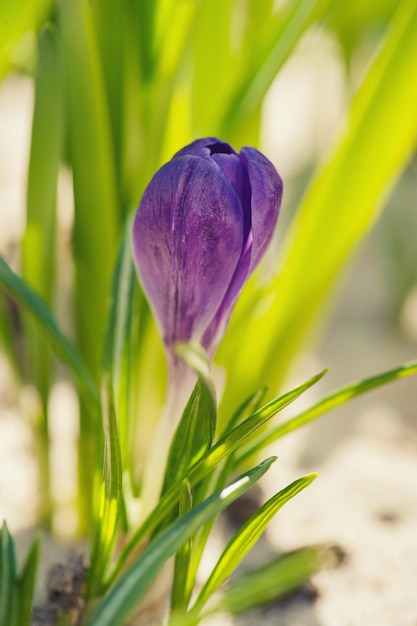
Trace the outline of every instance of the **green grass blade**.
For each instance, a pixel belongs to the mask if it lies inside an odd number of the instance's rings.
[[[128,79],[124,57],[125,50],[126,24],[128,17],[128,11],[127,2],[115,2],[111,0],[96,0],[91,3],[94,26],[101,64],[104,69],[103,76],[103,82],[105,90],[105,98],[107,102],[110,123],[111,147],[114,157],[116,185],[119,191],[119,197],[121,197],[123,182],[123,166],[122,151],[123,147],[124,101],[124,82]],[[122,214],[126,214],[128,207],[126,203],[122,202],[119,208]]]
[[[103,359],[103,371],[108,377],[113,387],[122,458],[123,472],[128,469],[130,414],[131,410],[130,402],[131,392],[132,333],[134,301],[134,293],[137,279],[134,270],[131,252],[131,222],[128,218],[126,225],[124,236],[114,272],[112,284],[108,320]]]
[[[344,386],[328,394],[313,406],[292,418],[289,419],[264,433],[255,441],[241,454],[236,457],[236,465],[243,463],[264,448],[285,435],[307,424],[323,414],[332,410],[352,400],[362,394],[399,379],[417,374],[417,360],[403,364],[396,368],[368,378]]]
[[[266,19],[263,15],[263,22],[254,41],[254,32],[244,42],[248,48],[247,53],[242,55],[242,62],[238,72],[239,80],[232,93],[229,101],[226,105],[221,122],[221,136],[232,139],[237,136],[256,113],[273,80],[306,30],[316,21],[322,20],[334,0],[296,0]]]
[[[16,376],[18,380],[22,373],[22,365],[18,356],[16,346],[16,336],[11,305],[12,301],[7,293],[0,293],[0,341],[2,352],[7,358]]]
[[[321,546],[302,548],[285,554],[262,567],[235,578],[223,592],[212,608],[208,609],[207,614],[213,614],[226,611],[237,614],[282,598],[294,591],[307,582],[311,575],[324,566],[333,565],[335,561],[335,553],[331,548]],[[185,621],[183,626],[187,626]]]
[[[105,344],[103,358],[102,393],[102,410],[104,437],[104,468],[98,495],[98,504],[94,530],[89,585],[89,595],[93,597],[101,593],[113,552],[118,524],[123,506],[123,474],[128,471],[128,443],[130,408],[130,341],[132,318],[134,274],[130,250],[130,219],[127,225],[113,276]]]
[[[257,411],[241,423],[236,426],[230,431],[226,433],[208,453],[201,463],[210,466],[214,459],[222,459],[229,455],[239,447],[242,443],[280,411],[291,403],[322,378],[327,370],[324,370],[301,385],[273,400]],[[189,476],[193,473],[197,473],[195,469]],[[206,470],[203,475],[208,471]]]
[[[245,328],[245,334],[249,339],[243,342],[237,328],[233,342],[229,345],[232,363],[228,396],[233,397],[233,389],[245,387],[249,390],[266,383],[272,391],[277,388],[289,363],[321,309],[330,289],[343,265],[357,244],[374,222],[388,193],[412,154],[417,142],[417,29],[417,4],[405,0],[401,2],[377,56],[353,100],[341,135],[332,147],[330,154],[311,184],[297,213],[279,261],[280,272],[264,295],[269,305],[265,307],[263,298],[258,292],[251,304],[262,301]],[[243,296],[237,309],[248,305]],[[259,366],[256,372],[254,365],[254,355]]]
[[[325,370],[306,382],[267,404],[227,433],[198,461],[188,471],[186,477],[193,488],[202,480],[210,475],[221,461],[232,454],[237,448],[282,409],[288,405],[323,377]],[[110,581],[116,576],[136,547],[143,539],[153,532],[169,513],[178,501],[181,485],[177,483],[166,493],[157,506],[135,533],[120,556]]]
[[[19,613],[18,626],[30,626],[31,622],[31,617],[37,570],[38,565],[40,544],[39,540],[35,540],[27,557],[19,582]]]
[[[231,74],[230,69],[236,64],[236,53],[234,54],[232,43],[232,24],[234,16],[234,0],[204,0],[200,5],[192,40],[192,58],[194,69],[194,74],[191,86],[192,109],[193,113],[196,136],[210,135],[217,131],[217,127],[223,111],[225,98],[229,95],[231,87]],[[210,55],[206,52],[210,46]],[[216,46],[210,45],[215,40]]]
[[[224,489],[214,494],[204,502],[177,520],[160,534],[156,539],[149,544],[138,559],[122,575],[87,621],[85,626],[122,626],[135,609],[160,570],[169,558],[205,523],[212,517],[218,514],[263,476],[275,459],[271,458],[266,460],[253,469],[245,473]]]
[[[162,493],[166,492],[169,488],[187,474],[188,468],[197,462],[211,446],[215,432],[217,413],[215,399],[203,381],[199,379],[195,386],[184,410],[183,415],[173,438],[168,457],[167,465]]]
[[[58,174],[61,157],[64,131],[64,97],[62,81],[63,65],[62,52],[59,37],[54,27],[50,26],[42,31],[39,38],[37,69],[35,77],[35,98],[28,174],[26,224],[22,245],[22,276],[50,305],[53,291],[55,273],[56,233],[56,202]]]
[[[34,316],[40,326],[40,328],[56,353],[68,367],[75,377],[91,404],[97,409],[99,405],[98,392],[79,354],[73,345],[60,328],[43,301],[19,276],[12,271],[2,258],[0,258],[0,283],[11,295],[15,300]]]
[[[192,550],[193,546],[193,536],[177,551],[175,556],[174,571],[171,599],[171,609],[173,610],[187,607],[193,588],[189,586],[189,580],[188,576]],[[185,479],[182,484],[179,500],[179,512],[178,517],[181,517],[190,511],[193,506],[193,497],[189,481]]]
[[[60,0],[58,7],[58,25],[62,38],[66,72],[64,76],[68,93],[69,127],[69,153],[73,176],[74,200],[73,255],[75,274],[74,303],[77,345],[93,379],[98,382],[100,378],[108,299],[120,235],[121,202],[118,195],[109,111],[99,50],[91,3],[87,0]],[[101,465],[101,431],[92,421],[82,401],[80,405],[79,472],[79,514],[81,533],[90,531],[92,516],[92,477]]]
[[[267,389],[263,388],[258,390],[249,396],[235,411],[227,423],[225,428],[225,432],[229,431],[242,421],[258,410],[263,399],[264,399]]]
[[[120,233],[120,207],[117,196],[115,169],[111,139],[110,123],[103,76],[90,3],[85,0],[62,0],[59,5],[59,23],[66,63],[66,78],[68,91],[70,154],[73,176],[75,207],[73,241],[75,268],[75,300],[77,335],[79,348],[94,378],[98,381],[101,362],[107,303]]]
[[[32,129],[32,135],[28,174],[26,228],[22,242],[22,277],[43,299],[50,306],[52,301],[56,264],[56,197],[59,166],[61,157],[64,128],[64,104],[62,78],[63,67],[60,43],[55,28],[48,27],[41,33],[39,44],[38,64],[35,82],[35,102]],[[29,347],[30,377],[34,379],[43,399],[47,395],[49,384],[49,350],[33,324],[33,320],[29,319],[26,325],[26,334]]]
[[[122,479],[122,465],[116,415],[111,380],[105,374],[102,384],[102,411],[104,434],[104,457],[103,476],[98,489],[94,528],[92,546],[88,596],[94,597],[102,593],[107,572],[113,553],[120,516],[123,504]]]
[[[198,485],[194,493],[194,499],[195,503],[202,501],[211,491],[220,489],[227,481],[227,478],[233,473],[234,463],[234,454],[231,454],[221,462],[219,467],[216,470],[216,476],[210,475]],[[199,532],[195,539],[188,572],[188,584],[192,590],[194,587],[200,562],[213,525],[215,520],[210,520]],[[226,432],[228,432],[239,423],[257,411],[265,394],[265,389],[262,389],[248,397],[236,411],[232,416],[227,425]]]
[[[152,71],[151,81],[147,82],[142,77],[142,95],[141,108],[143,143],[145,150],[141,150],[139,167],[135,170],[140,172],[142,185],[148,182],[158,167],[172,157],[172,153],[191,140],[188,131],[189,121],[186,116],[180,119],[171,115],[175,109],[173,98],[177,82],[182,80],[186,59],[187,48],[200,2],[181,2],[167,0],[159,3],[154,13],[146,8],[135,12],[138,19],[144,18],[149,24],[149,39],[146,43],[146,47],[151,49],[151,56],[145,60],[143,50],[139,50],[142,71],[148,66],[147,72]],[[138,42],[138,30],[143,31],[146,25],[135,22],[133,31],[134,39]]]
[[[207,617],[211,617],[219,613],[229,612],[235,614],[243,613],[257,607],[263,607],[269,603],[282,599],[306,583],[313,574],[322,567],[332,566],[338,562],[338,555],[334,548],[325,546],[312,546],[292,551],[279,556],[255,569],[248,570],[244,574],[236,575],[213,600],[208,608],[198,617],[194,611],[186,612],[176,612],[169,621],[169,626],[196,626]]]
[[[21,245],[21,270],[23,279],[40,295],[49,308],[53,301],[57,263],[56,239],[57,235],[57,189],[59,168],[62,155],[65,117],[64,113],[64,96],[62,80],[63,62],[60,41],[55,28],[51,26],[46,28],[41,32],[38,44],[38,60],[35,78],[35,98],[28,175],[26,206],[26,226]],[[39,416],[36,420],[38,433],[40,470],[42,487],[42,519],[44,523],[50,523],[51,508],[50,489],[48,415],[48,398],[51,381],[51,354],[50,347],[41,334],[34,319],[28,312],[24,312],[23,319],[25,342],[24,360],[22,367],[25,377],[36,386],[40,397]]]
[[[232,538],[221,555],[215,567],[198,595],[193,609],[200,610],[212,595],[233,572],[242,560],[259,539],[270,522],[282,506],[312,482],[318,475],[311,474],[293,482],[267,501],[239,530]]]
[[[16,567],[16,561],[14,543],[7,526],[4,521],[0,534],[0,624],[4,625],[17,626],[15,621],[17,616],[16,591],[16,580],[17,576]]]

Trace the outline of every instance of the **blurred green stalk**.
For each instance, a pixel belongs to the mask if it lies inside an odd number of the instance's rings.
[[[37,71],[35,81],[35,102],[32,129],[32,136],[28,174],[26,228],[22,244],[22,275],[50,307],[54,296],[54,288],[56,276],[56,230],[57,226],[56,203],[58,172],[62,149],[64,113],[62,74],[62,52],[55,30],[47,27],[41,34],[39,41]],[[39,332],[33,319],[25,313],[24,322],[27,344],[23,370],[26,377],[36,385],[40,399],[39,414],[36,419],[42,487],[42,521],[49,524],[51,513],[49,463],[48,399],[51,382],[51,357],[49,349]]]

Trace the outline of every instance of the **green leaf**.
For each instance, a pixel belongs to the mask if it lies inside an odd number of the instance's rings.
[[[120,234],[120,205],[117,193],[115,167],[113,156],[109,114],[103,75],[90,3],[85,0],[62,0],[59,4],[58,24],[61,33],[66,64],[66,76],[68,95],[70,152],[73,178],[75,208],[73,238],[73,250],[75,265],[75,298],[77,337],[79,348],[94,379],[98,381],[102,354],[102,344],[106,323],[107,302]]]
[[[417,3],[402,0],[377,56],[354,97],[340,134],[311,184],[296,214],[277,265],[281,269],[264,294],[256,291],[248,303],[243,296],[237,308],[237,313],[252,304],[252,315],[245,325],[246,341],[242,342],[241,328],[229,328],[234,337],[229,346],[230,378],[226,396],[233,397],[234,390],[244,388],[250,390],[266,383],[272,391],[279,386],[291,360],[311,327],[342,267],[357,244],[374,223],[389,192],[414,151],[417,140],[417,25]]]
[[[26,225],[21,249],[22,257],[22,277],[43,299],[50,307],[52,299],[56,268],[56,198],[59,166],[61,157],[64,129],[64,98],[62,80],[63,64],[60,44],[55,27],[48,27],[40,34],[37,72],[35,79],[35,101],[32,128],[32,135],[28,175]],[[30,378],[34,380],[44,400],[48,392],[50,363],[48,347],[40,336],[31,319],[25,316],[26,334],[29,347]]]
[[[233,84],[233,78],[229,69],[236,66],[236,54],[233,49],[232,41],[234,10],[235,0],[204,0],[200,6],[193,34],[192,45],[192,58],[194,73],[191,88],[192,110],[196,136],[205,136],[214,132],[223,113],[225,97],[228,97]],[[215,39],[216,46],[210,45]],[[207,54],[208,46],[210,46],[210,54]]]
[[[6,522],[3,522],[3,526],[0,533],[0,624],[15,626],[17,614],[16,579],[17,577],[16,566],[16,561],[14,543],[7,526]]]
[[[170,158],[173,152],[190,140],[188,129],[189,121],[186,116],[180,119],[171,116],[175,108],[173,97],[176,84],[181,78],[186,60],[186,54],[200,2],[182,2],[167,0],[159,3],[154,15],[150,16],[148,9],[139,13],[139,19],[142,15],[151,22],[149,32],[153,34],[152,42],[148,41],[145,46],[151,46],[152,64],[148,67],[152,72],[152,80],[147,83],[143,80],[146,90],[143,100],[142,116],[145,151],[142,152],[143,160],[141,160],[143,181],[148,182],[157,167]],[[141,61],[149,65],[149,57],[146,62],[141,50]],[[137,29],[144,30],[147,26],[143,24]]]
[[[102,412],[105,444],[104,449],[104,457],[103,476],[99,486],[96,498],[96,504],[92,548],[88,596],[94,597],[102,593],[107,572],[112,556],[117,534],[117,530],[123,503],[122,480],[122,468],[120,447],[114,401],[111,382],[105,374],[102,385]]]
[[[273,428],[265,432],[253,442],[241,453],[237,455],[236,465],[240,465],[253,455],[283,436],[307,424],[323,414],[336,408],[352,400],[362,394],[393,381],[413,375],[417,374],[417,360],[403,364],[396,368],[362,380],[348,384],[328,394],[318,402],[308,409]]]
[[[64,107],[62,77],[63,68],[62,53],[59,38],[55,28],[50,26],[44,29],[40,36],[37,69],[35,77],[35,101],[32,128],[31,147],[28,174],[27,205],[26,227],[22,244],[22,270],[26,281],[49,303],[51,298],[54,279],[55,266],[54,261],[56,232],[56,199],[58,172],[62,149],[64,114]]]
[[[333,549],[321,546],[313,546],[296,550],[282,555],[258,569],[250,571],[232,580],[212,607],[207,611],[207,615],[225,611],[233,613],[240,613],[284,597],[306,583],[312,574],[322,567],[334,563],[335,557]]]
[[[27,557],[19,582],[19,613],[18,626],[30,626],[34,592],[39,555],[39,550],[40,544],[39,540],[35,540]]]
[[[293,482],[270,499],[254,514],[248,520],[231,539],[217,562],[215,567],[200,591],[192,610],[200,610],[210,597],[233,572],[242,560],[259,539],[270,522],[282,506],[312,482],[318,475],[311,474]]]
[[[131,365],[133,357],[132,352],[132,339],[134,319],[135,289],[137,281],[132,260],[131,247],[131,220],[127,219],[124,235],[113,276],[106,336],[103,360],[103,371],[109,378],[113,387],[122,457],[123,472],[128,469],[130,415],[131,411]]]
[[[204,382],[200,378],[196,384],[184,410],[181,420],[175,433],[170,448],[162,493],[166,492],[169,488],[187,474],[188,468],[195,464],[211,446],[215,432],[217,411],[213,395]]]
[[[13,315],[10,304],[11,304],[10,299],[7,293],[0,293],[0,341],[3,354],[6,356],[14,372],[19,377],[21,370],[21,366],[16,348],[16,335],[13,322]]]
[[[203,457],[188,470],[186,476],[192,487],[196,485],[202,480],[210,475],[221,461],[232,454],[237,448],[282,409],[287,406],[309,388],[322,378],[326,371],[326,370],[313,377],[306,382],[267,404],[223,436],[220,440],[205,453]],[[181,483],[177,483],[163,496],[156,507],[134,534],[120,556],[113,573],[112,579],[116,576],[127,561],[131,554],[144,538],[154,531],[172,510],[178,500],[181,487]]]
[[[119,254],[113,277],[108,318],[108,323],[103,358],[102,393],[102,410],[104,437],[104,461],[103,474],[98,494],[98,503],[94,528],[89,585],[89,595],[93,597],[100,594],[112,556],[120,515],[123,508],[123,475],[128,469],[128,444],[130,409],[130,343],[133,302],[134,274],[130,250],[130,240],[131,222],[127,220],[125,234]]]
[[[6,626],[30,626],[35,582],[39,552],[39,540],[34,541],[26,560],[21,576],[19,578],[16,567],[16,553],[14,541],[8,530],[6,522],[4,522],[0,534],[0,624]]]
[[[221,136],[228,138],[238,137],[243,128],[256,113],[273,80],[306,30],[315,22],[323,19],[334,0],[298,0],[290,3],[267,19],[263,16],[264,20],[262,26],[257,33],[252,32],[250,36],[246,38],[244,42],[248,48],[246,55],[242,55],[241,67],[237,71],[238,80],[225,107],[221,121]]]
[[[378,0],[378,2],[362,2],[362,0],[352,0],[348,3],[337,2],[329,17],[328,26],[335,32],[339,44],[342,48],[346,63],[350,67],[354,55],[363,44],[384,28],[388,24],[398,5],[398,0]]]
[[[197,503],[203,500],[211,491],[220,489],[227,481],[227,478],[233,473],[234,463],[234,454],[231,454],[223,460],[212,474],[208,474],[206,478],[199,483],[194,492],[194,502]],[[189,566],[187,582],[191,592],[194,588],[200,562],[208,539],[215,520],[211,519],[204,527],[200,529],[195,539]],[[244,401],[229,421],[225,432],[228,432],[239,422],[244,420],[257,410],[266,390],[259,390]]]
[[[158,573],[169,558],[205,523],[212,517],[218,514],[257,481],[269,468],[275,458],[269,458],[253,469],[240,476],[226,488],[214,494],[200,505],[184,515],[167,528],[147,546],[140,556],[121,576],[87,621],[85,626],[122,626],[138,605]]]
[[[187,613],[178,611],[170,619],[169,626],[195,626],[207,617],[226,612],[237,614],[247,611],[257,607],[262,607],[269,603],[282,599],[306,583],[312,575],[321,568],[334,566],[339,560],[337,549],[325,545],[302,548],[283,554],[260,566],[233,577],[230,581],[212,601],[209,607],[198,617],[193,610]]]
[[[172,590],[171,605],[172,610],[187,607],[193,589],[189,585],[188,575],[193,542],[193,538],[191,537],[178,551],[175,557],[174,570],[174,574]],[[193,498],[191,490],[191,486],[188,480],[184,479],[179,499],[179,508],[178,517],[180,518],[191,510],[193,506]]]
[[[189,479],[193,475],[202,472],[204,476],[207,472],[208,467],[229,455],[234,451],[246,440],[266,423],[281,410],[291,403],[322,378],[327,370],[324,370],[301,385],[271,401],[224,435],[213,447],[189,474]],[[206,466],[198,470],[200,464]]]
[[[233,428],[240,422],[242,421],[258,410],[260,407],[259,405],[264,398],[266,393],[266,388],[262,388],[250,395],[236,410],[232,415],[232,416],[227,423],[225,428],[225,432],[229,432]]]
[[[110,121],[111,150],[114,155],[114,161],[116,185],[123,200],[119,209],[124,216],[129,206],[124,197],[122,190],[124,182],[124,164],[122,154],[124,139],[124,126],[126,122],[125,97],[125,82],[130,80],[127,69],[127,63],[125,59],[126,49],[126,34],[129,17],[128,12],[128,2],[115,2],[111,0],[93,0],[91,3],[94,29],[98,46],[101,67],[106,69],[103,73],[103,83]]]
[[[99,405],[98,394],[97,390],[80,356],[72,343],[61,330],[45,304],[39,297],[18,275],[14,273],[0,256],[0,284],[11,294],[13,298],[35,317],[42,331],[50,343],[56,353],[68,367],[76,378],[92,405],[97,409]]]

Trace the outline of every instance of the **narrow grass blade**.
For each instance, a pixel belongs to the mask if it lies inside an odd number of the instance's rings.
[[[295,430],[307,424],[323,414],[336,408],[352,400],[362,394],[399,379],[417,374],[417,360],[415,360],[388,371],[366,379],[346,385],[327,395],[318,402],[308,409],[272,429],[270,429],[264,433],[246,448],[242,454],[237,455],[236,461],[236,465],[243,463],[254,454],[255,454],[278,439]]]
[[[297,0],[288,4],[267,19],[264,16],[254,43],[254,32],[251,37],[247,37],[244,42],[249,49],[243,51],[241,65],[237,72],[239,79],[225,107],[221,122],[221,136],[233,140],[256,113],[273,80],[306,30],[316,21],[321,21],[326,14],[333,0]]]
[[[64,131],[64,97],[62,80],[63,64],[60,43],[55,28],[48,27],[40,34],[37,72],[35,80],[35,99],[28,176],[26,226],[22,244],[22,277],[43,299],[50,307],[54,289],[56,265],[56,240],[57,210],[56,201],[58,174],[61,156]],[[49,385],[50,365],[49,348],[40,336],[31,319],[25,316],[27,341],[29,346],[28,357],[30,367],[29,376],[36,384],[45,403]]]
[[[101,594],[104,587],[104,582],[112,556],[121,512],[123,505],[122,478],[122,465],[116,415],[111,382],[106,374],[103,379],[102,388],[102,411],[104,434],[104,459],[103,474],[96,497],[97,504],[94,523],[88,596],[93,597]]]
[[[22,573],[20,577],[18,586],[19,592],[19,611],[18,626],[30,626],[36,578],[39,556],[39,552],[40,544],[39,540],[35,540],[28,554]]]
[[[123,474],[128,472],[128,440],[130,409],[130,341],[133,300],[132,294],[134,275],[130,249],[130,221],[129,219],[113,276],[105,344],[103,358],[102,391],[102,409],[104,440],[104,461],[103,474],[98,491],[98,505],[94,528],[89,585],[89,596],[94,597],[101,593],[112,556],[120,515],[123,508]]]
[[[174,435],[169,453],[162,494],[166,492],[169,488],[187,474],[188,469],[200,459],[207,450],[211,447],[215,432],[217,411],[215,401],[205,383],[200,378],[195,386],[184,410],[182,418]]]
[[[287,406],[309,388],[322,378],[326,371],[326,370],[313,377],[303,384],[274,400],[257,411],[243,422],[224,435],[213,447],[209,449],[203,457],[189,469],[186,476],[192,487],[211,474],[221,461],[232,454],[238,447],[282,409]],[[154,531],[172,509],[178,501],[181,484],[176,484],[166,493],[157,506],[136,532],[120,556],[112,576],[112,580],[117,575],[139,543],[147,536]]]
[[[177,520],[160,534],[143,552],[139,558],[125,571],[87,621],[85,626],[122,626],[137,606],[160,570],[169,558],[205,523],[212,517],[218,514],[257,481],[269,468],[275,458],[269,458],[255,468],[245,473],[223,490],[214,494],[204,502]]]
[[[124,139],[125,109],[124,94],[125,82],[130,80],[124,56],[125,52],[127,23],[129,19],[127,2],[115,2],[111,0],[95,0],[91,3],[93,22],[101,65],[105,70],[103,74],[103,84],[108,111],[111,147],[114,157],[115,179],[120,198],[122,198],[119,209],[123,217],[127,214],[128,206],[122,190],[124,185],[124,165],[122,154]],[[137,82],[140,77],[136,77]]]
[[[113,276],[103,360],[103,370],[113,388],[122,459],[123,471],[128,469],[130,415],[131,409],[130,403],[131,391],[132,332],[134,301],[134,295],[136,279],[131,252],[131,221],[128,219]]]
[[[318,475],[311,474],[293,482],[267,501],[239,530],[232,538],[220,557],[216,565],[200,592],[192,610],[200,610],[211,596],[234,571],[242,560],[259,539],[270,522],[282,506],[312,482]]]
[[[234,454],[231,454],[222,461],[212,474],[210,474],[198,485],[194,491],[194,499],[195,503],[202,501],[211,491],[220,489],[226,482],[229,476],[232,475],[234,466]],[[200,562],[215,519],[208,522],[198,533],[195,539],[189,567],[188,578],[188,584],[192,590],[194,587]],[[227,425],[226,432],[228,432],[240,422],[247,418],[258,410],[261,401],[265,394],[265,390],[262,389],[248,397],[232,416]]]
[[[142,151],[140,167],[142,182],[148,182],[157,167],[171,158],[173,153],[191,140],[187,131],[188,121],[185,116],[180,123],[171,115],[174,109],[173,102],[173,94],[177,80],[181,80],[181,74],[185,66],[187,49],[200,2],[180,2],[168,0],[157,4],[157,9],[153,12],[147,8],[138,12],[137,16],[148,20],[148,40],[145,45],[151,49],[151,57],[145,58],[142,49],[140,53],[142,68],[152,72],[152,79],[145,83],[147,88],[142,101],[142,127],[146,151]],[[137,30],[143,31],[147,25],[136,22],[136,29],[133,33],[136,41],[138,41]],[[169,133],[173,133],[181,143],[174,145]]]
[[[171,606],[172,610],[183,608],[187,607],[192,591],[189,585],[188,575],[191,556],[193,545],[193,537],[191,537],[178,551],[175,557],[174,570],[174,574],[171,598]],[[191,510],[193,506],[193,498],[190,484],[188,480],[184,479],[179,499],[179,508],[178,517],[180,518]]]
[[[14,543],[7,526],[4,521],[0,534],[0,624],[15,626],[16,622],[17,614],[16,579],[17,577],[15,552]]]
[[[85,366],[83,361],[74,346],[59,327],[46,305],[32,289],[15,273],[10,268],[1,257],[0,259],[0,283],[12,296],[15,300],[34,316],[40,326],[40,329],[44,334],[56,353],[68,367],[75,377],[92,405],[97,409],[99,405],[98,392]]]
[[[323,546],[312,546],[287,553],[258,569],[250,571],[232,580],[206,614],[214,614],[220,612],[229,612],[238,614],[280,599],[294,591],[307,582],[311,575],[324,566],[335,565],[336,557],[333,549]],[[187,626],[186,620],[183,626]]]
[[[324,370],[310,379],[306,382],[265,405],[241,423],[225,434],[223,438],[219,440],[196,467],[189,474],[189,478],[195,474],[206,474],[208,467],[229,455],[239,447],[242,443],[280,411],[291,403],[323,377],[327,370]],[[200,464],[207,467],[199,469]]]
[[[200,5],[192,40],[192,58],[194,69],[194,74],[191,86],[192,110],[197,136],[209,135],[218,132],[218,125],[224,110],[225,97],[227,98],[233,85],[234,76],[230,70],[236,67],[236,52],[233,48],[232,36],[235,0],[203,0]],[[210,54],[207,54],[208,46],[210,46]],[[215,40],[215,46],[209,45]]]
[[[109,114],[103,75],[90,3],[85,0],[62,0],[59,4],[58,24],[62,38],[66,67],[65,78],[67,82],[69,119],[70,157],[72,167],[75,205],[73,240],[75,268],[75,300],[77,336],[80,351],[95,380],[99,379],[107,303],[120,233],[120,211],[111,138]]]
[[[16,374],[17,380],[22,374],[22,364],[16,349],[16,337],[13,310],[14,303],[9,297],[8,293],[0,293],[0,340],[2,351]]]
[[[266,392],[266,388],[262,388],[252,394],[238,407],[229,420],[226,425],[225,429],[224,434],[234,428],[237,424],[245,419],[257,411],[260,407],[260,405],[265,396]]]

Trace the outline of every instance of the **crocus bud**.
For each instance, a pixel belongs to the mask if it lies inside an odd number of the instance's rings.
[[[133,229],[133,250],[139,278],[152,308],[167,348],[171,352],[175,343],[193,341],[203,346],[212,355],[223,334],[238,295],[248,277],[260,261],[271,239],[279,212],[282,194],[282,181],[274,167],[267,158],[254,148],[244,147],[238,155],[229,144],[214,138],[207,138],[195,141],[180,151],[155,174],[144,193],[134,220]]]

